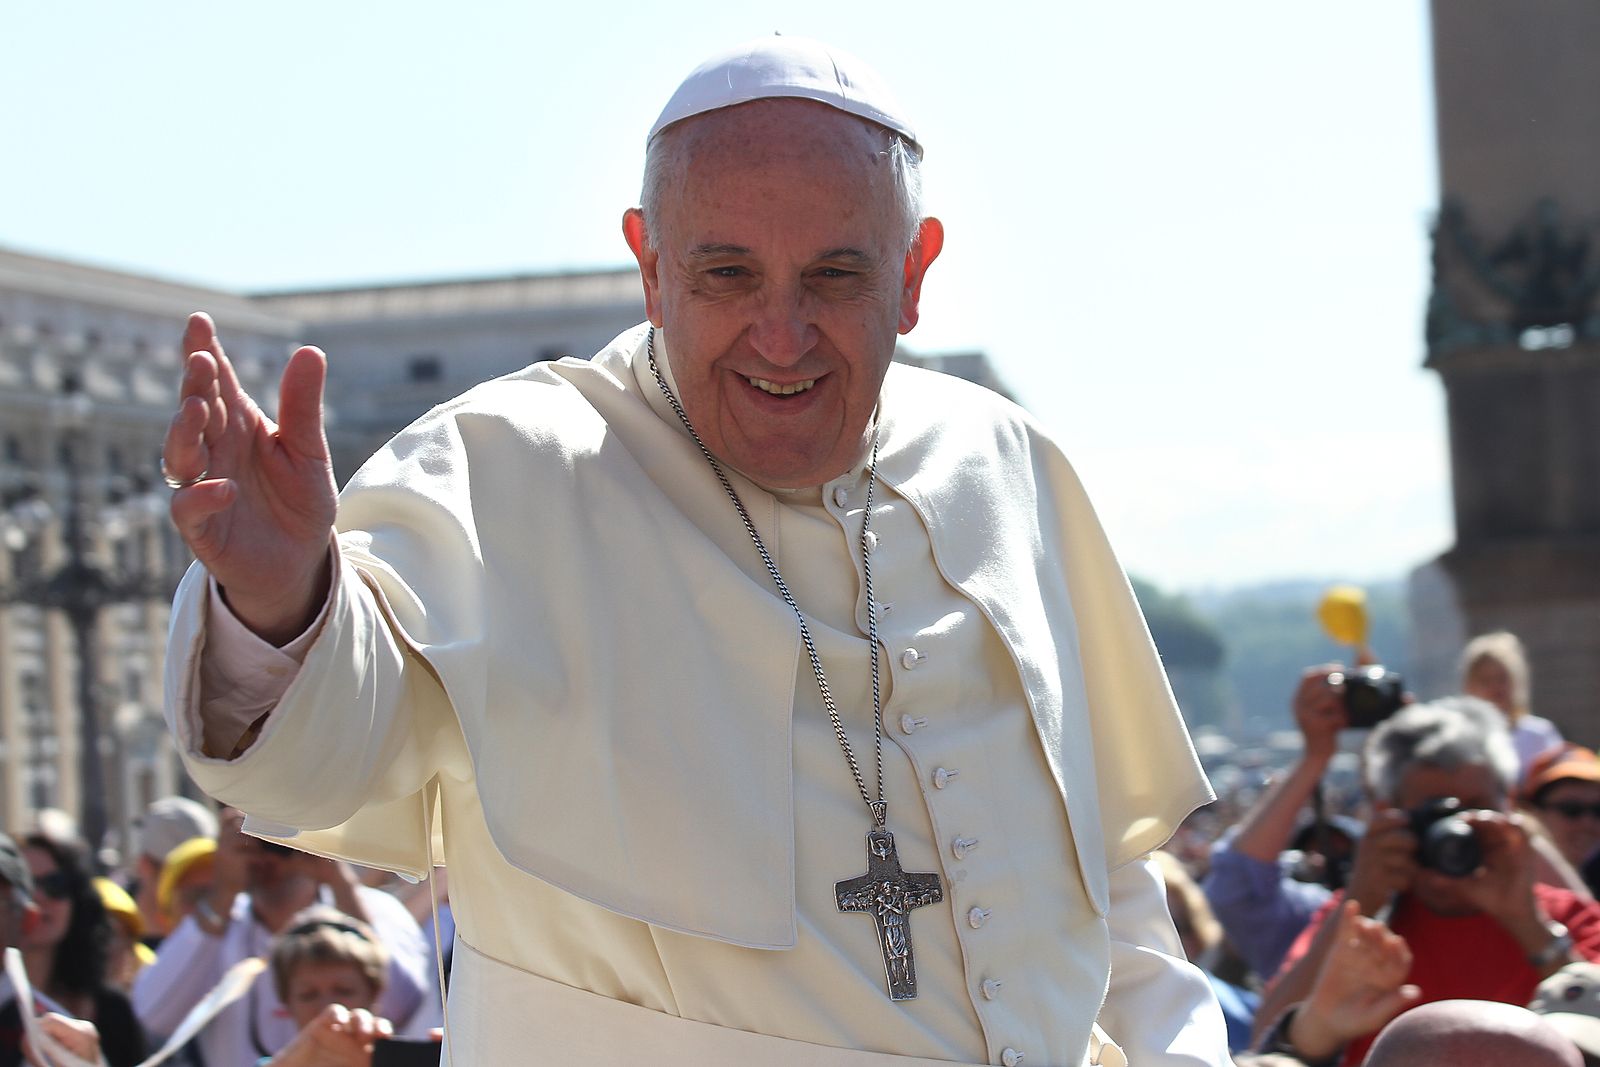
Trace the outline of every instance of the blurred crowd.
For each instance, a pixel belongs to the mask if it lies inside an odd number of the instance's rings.
[[[1600,1065],[1600,758],[1530,711],[1527,663],[1515,636],[1498,632],[1473,640],[1461,655],[1461,694],[1420,704],[1396,692],[1370,729],[1351,729],[1351,703],[1361,665],[1312,666],[1285,685],[1300,741],[1294,760],[1254,791],[1236,791],[1192,816],[1158,859],[1165,875],[1177,949],[1206,974],[1223,1006],[1232,1051],[1239,1066]],[[171,1042],[187,1067],[363,1067],[436,1062],[452,927],[445,879],[418,886],[244,834],[240,812],[167,796],[142,815],[136,854],[122,870],[101,873],[62,813],[43,812],[27,832],[0,838],[0,933],[21,958],[43,1034],[28,1042],[15,984],[0,977],[0,1065],[62,1062],[61,1049],[92,1063],[130,1067]]]
[[[442,984],[454,931],[443,872],[431,884],[413,885],[384,873],[314,856],[243,833],[243,814],[174,795],[154,801],[140,821],[136,855],[123,870],[98,873],[90,850],[61,812],[42,812],[28,832],[0,838],[0,925],[5,947],[18,949],[43,1035],[28,1039],[15,982],[0,978],[0,1067],[26,1063],[65,1066],[67,1054],[116,1067],[135,1066],[170,1042],[179,1048],[171,1062],[188,1067],[361,1067],[439,1062]],[[436,963],[435,930],[445,950]]]
[[[1367,665],[1322,664],[1285,683],[1300,742],[1296,758],[1247,799],[1213,805],[1190,818],[1164,861],[1174,925],[1188,958],[1207,973],[1222,1003],[1235,1060],[1242,1065],[1563,1065],[1600,1064],[1600,758],[1531,712],[1527,661],[1517,637],[1501,632],[1474,638],[1461,653],[1460,694],[1421,704],[1398,692],[1369,729],[1351,728],[1355,678]]]

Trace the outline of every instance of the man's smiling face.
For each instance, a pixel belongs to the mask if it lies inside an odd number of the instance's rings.
[[[699,116],[667,135],[683,139],[674,149],[677,162],[656,220],[629,211],[623,226],[641,266],[650,318],[663,332],[680,397],[692,424],[715,456],[773,488],[816,485],[844,472],[863,457],[877,398],[899,334],[915,325],[921,276],[940,248],[938,222],[928,219],[911,254],[884,132],[824,105],[799,100],[764,100]]]

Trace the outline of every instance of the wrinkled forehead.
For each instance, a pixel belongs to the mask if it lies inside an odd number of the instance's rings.
[[[758,165],[778,163],[794,167],[809,162],[836,168],[867,165],[875,169],[885,162],[892,133],[884,127],[815,102],[791,99],[771,99],[750,102],[700,115],[676,125],[664,136],[669,145],[679,146],[687,161],[711,159],[722,165]]]
[[[822,243],[858,245],[861,240],[898,240],[904,213],[897,190],[896,170],[888,149],[888,130],[813,102],[798,100],[761,100],[694,117],[668,131],[655,148],[659,155],[658,239],[713,240],[744,244],[748,226],[804,229]],[[740,228],[740,233],[714,237],[701,232],[715,223],[714,229]]]

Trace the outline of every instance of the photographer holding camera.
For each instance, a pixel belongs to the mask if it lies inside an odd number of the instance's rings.
[[[1284,858],[1313,795],[1338,749],[1338,733],[1348,725],[1342,680],[1344,668],[1332,664],[1306,668],[1291,700],[1292,713],[1304,741],[1301,756],[1289,770],[1276,778],[1246,814],[1213,845],[1203,890],[1230,943],[1256,974],[1266,980],[1276,974],[1288,949],[1340,882],[1337,870],[1327,870],[1320,881],[1302,881],[1286,869]]]
[[[1526,1005],[1539,981],[1573,960],[1600,960],[1600,906],[1567,890],[1536,882],[1535,850],[1521,818],[1508,813],[1519,766],[1503,721],[1491,706],[1476,698],[1460,697],[1406,706],[1374,730],[1365,747],[1365,779],[1375,810],[1358,849],[1347,889],[1330,900],[1290,949],[1282,972],[1264,1000],[1258,1019],[1278,1020],[1267,1042],[1274,1050],[1291,1051],[1309,1063],[1337,1062],[1338,1049],[1294,1049],[1291,1006],[1304,1000],[1331,943],[1336,924],[1322,922],[1345,895],[1356,901],[1362,914],[1380,917],[1405,941],[1414,958],[1407,981],[1421,989],[1420,1002],[1470,998]],[[1342,1063],[1360,1063],[1371,1035],[1348,1045]]]

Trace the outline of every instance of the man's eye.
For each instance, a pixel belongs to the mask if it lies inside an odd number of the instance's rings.
[[[842,279],[855,277],[858,272],[842,268],[832,267],[829,267],[820,269],[819,276],[830,279]]]
[[[735,266],[712,267],[707,273],[714,277],[728,279],[737,278],[743,276],[745,272],[743,268]]]

